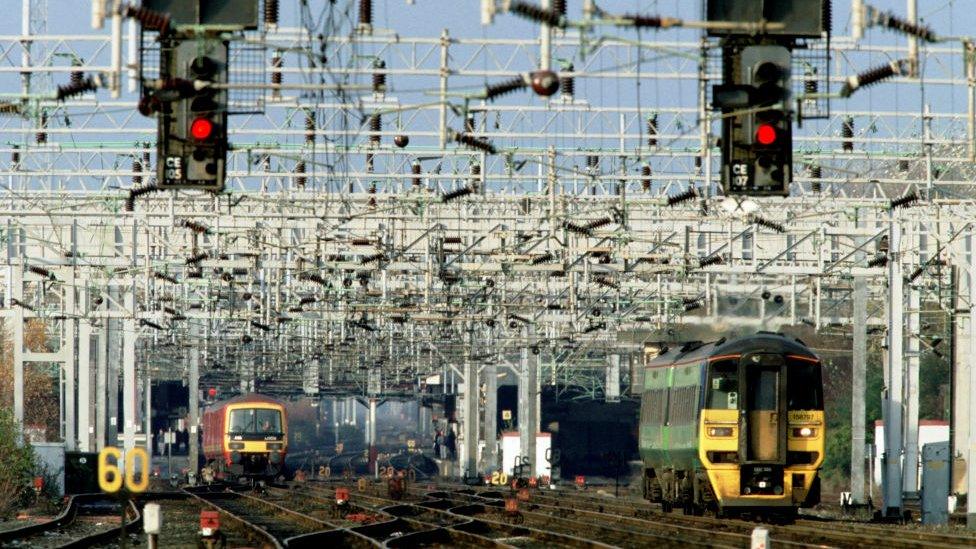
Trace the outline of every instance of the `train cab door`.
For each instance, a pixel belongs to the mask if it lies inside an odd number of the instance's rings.
[[[767,353],[751,353],[740,357],[740,394],[745,396],[741,401],[742,428],[740,432],[740,455],[745,457],[744,461],[754,463],[785,463],[787,426],[785,362],[782,355]]]

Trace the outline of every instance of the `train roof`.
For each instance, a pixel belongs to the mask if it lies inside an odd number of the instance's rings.
[[[786,337],[782,334],[770,332],[760,332],[753,335],[745,336],[729,340],[722,338],[717,341],[707,342],[696,341],[670,346],[651,361],[647,367],[662,367],[670,364],[692,362],[716,356],[729,355],[738,355],[747,352],[761,351],[802,356],[819,360],[819,358],[798,339]]]
[[[284,405],[281,401],[267,396],[255,393],[250,393],[248,394],[240,395],[221,401],[215,403],[210,407],[216,409],[230,404],[251,403],[260,403]]]

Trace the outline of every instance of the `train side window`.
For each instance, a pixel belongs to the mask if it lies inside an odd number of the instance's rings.
[[[792,410],[823,410],[821,368],[821,364],[792,358],[788,361],[787,372],[787,409]]]
[[[738,363],[734,358],[712,362],[709,368],[708,396],[706,406],[710,409],[738,409]]]

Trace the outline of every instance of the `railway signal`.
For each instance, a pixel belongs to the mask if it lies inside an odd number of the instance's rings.
[[[790,76],[791,54],[787,48],[779,45],[754,45],[745,47],[739,53],[739,73],[733,76],[737,82],[716,87],[713,97],[715,106],[728,115],[723,118],[723,183],[726,193],[732,195],[788,195],[792,174],[792,112],[790,108]]]
[[[169,94],[156,92],[155,97],[170,100],[161,102],[158,129],[158,182],[160,188],[220,191],[224,186],[227,145],[227,92],[215,85],[226,84],[228,71],[228,46],[226,42],[206,39],[190,39],[173,42],[170,48],[164,50],[161,85]]]

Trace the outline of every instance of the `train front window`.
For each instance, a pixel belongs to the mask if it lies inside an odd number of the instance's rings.
[[[733,359],[727,359],[714,362],[710,364],[707,406],[710,409],[738,409],[738,362]]]
[[[750,367],[748,370],[747,382],[748,390],[748,410],[757,411],[777,411],[777,396],[779,384],[779,370],[760,367]]]
[[[821,365],[817,362],[812,362],[796,358],[790,358],[787,367],[787,391],[788,397],[787,406],[788,410],[823,410],[821,370]]]
[[[231,411],[230,434],[278,434],[282,433],[281,416],[279,410],[260,409],[241,409]]]

